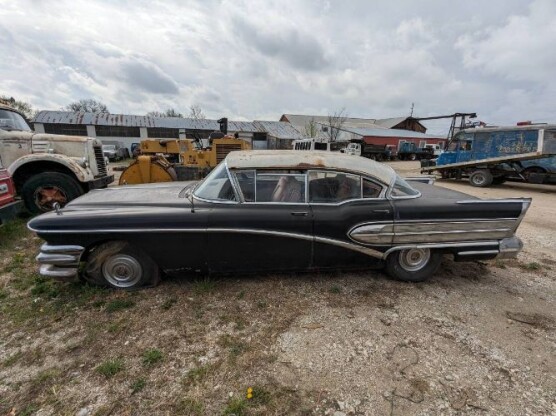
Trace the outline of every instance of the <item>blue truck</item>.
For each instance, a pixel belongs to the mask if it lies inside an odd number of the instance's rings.
[[[487,187],[493,184],[500,184],[508,179],[517,177],[527,182],[542,183],[549,183],[556,182],[556,174],[547,171],[543,172],[527,170],[530,161],[541,159],[556,155],[556,125],[546,124],[520,126],[475,128],[467,129],[458,132],[448,144],[446,151],[440,155],[435,162],[423,161],[421,173],[438,173],[444,178],[468,178],[471,185],[479,187]]]

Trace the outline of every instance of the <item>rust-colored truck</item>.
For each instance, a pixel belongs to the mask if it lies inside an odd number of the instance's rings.
[[[97,139],[86,137],[34,133],[22,113],[0,102],[0,158],[2,165],[6,167],[13,180],[17,194],[21,197],[28,211],[34,214],[52,210],[57,202],[61,206],[92,189],[105,187],[114,180],[114,176],[108,173],[102,150],[102,143]]]

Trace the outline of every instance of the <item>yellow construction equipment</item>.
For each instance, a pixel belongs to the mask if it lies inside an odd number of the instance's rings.
[[[226,135],[224,131],[211,133],[208,140],[195,139],[147,140],[141,141],[140,146],[141,155],[121,173],[119,185],[175,181],[199,179],[203,177],[232,151],[239,150],[250,150],[251,146],[247,141]],[[227,130],[227,119],[224,126],[223,130]]]

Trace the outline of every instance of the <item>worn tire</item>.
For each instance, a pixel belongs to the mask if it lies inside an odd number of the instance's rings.
[[[486,187],[490,186],[493,182],[493,176],[491,172],[487,169],[478,169],[473,172],[469,177],[469,181],[472,186],[479,187]]]
[[[427,279],[436,272],[442,260],[442,253],[436,250],[424,249],[408,249],[406,250],[398,250],[391,253],[386,260],[386,272],[392,277],[398,280],[409,282],[420,282]],[[422,263],[414,264],[412,268],[411,257],[417,252],[423,256]]]
[[[35,175],[27,179],[24,183],[21,189],[21,193],[26,209],[32,214],[37,214],[49,211],[55,208],[51,205],[46,203],[42,205],[39,203],[40,195],[37,194],[46,188],[57,189],[65,196],[67,202],[59,204],[62,206],[83,194],[83,190],[78,182],[68,174],[56,172],[44,172]]]
[[[153,260],[141,250],[124,241],[113,241],[99,245],[91,250],[87,259],[87,263],[82,277],[87,281],[94,284],[124,290],[135,290],[147,286],[156,286],[160,280],[159,268]]]

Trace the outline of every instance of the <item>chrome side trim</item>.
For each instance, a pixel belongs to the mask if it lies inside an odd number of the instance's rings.
[[[462,251],[457,253],[458,256],[467,256],[482,255],[499,254],[499,250],[486,250],[482,251],[478,250],[473,250],[475,251]]]
[[[363,244],[375,244],[384,245],[418,243],[432,243],[466,241],[478,239],[499,239],[512,236],[515,228],[516,219],[502,219],[498,220],[452,221],[417,222],[411,223],[402,222],[370,223],[363,224],[353,227],[347,234],[352,241]]]
[[[520,202],[531,201],[531,198],[506,198],[504,199],[492,199],[460,200],[455,202],[458,204],[462,204],[493,203],[516,203]]]

